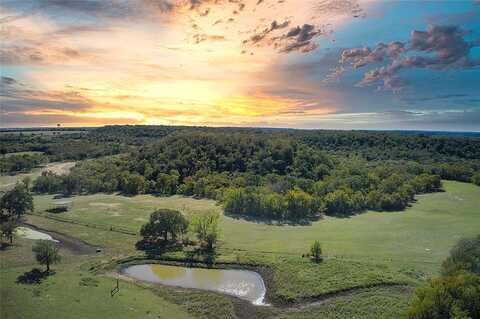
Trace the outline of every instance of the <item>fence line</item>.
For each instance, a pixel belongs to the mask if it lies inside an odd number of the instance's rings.
[[[101,230],[111,231],[124,234],[135,236],[139,235],[139,233],[130,230],[122,227],[112,225],[100,224],[91,223],[79,221],[72,220],[56,216],[52,216],[39,213],[30,212],[29,215],[31,215],[45,218],[61,222],[63,222],[92,228],[103,229]]]

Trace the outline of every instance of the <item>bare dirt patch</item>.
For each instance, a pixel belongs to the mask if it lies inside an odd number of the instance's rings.
[[[46,165],[42,170],[43,171],[49,171],[54,173],[58,175],[65,175],[69,173],[72,167],[73,168],[74,167],[76,163],[74,162],[64,162],[62,163],[51,163]]]
[[[60,246],[69,250],[74,254],[83,255],[95,254],[97,251],[97,247],[89,244],[77,238],[72,237],[68,235],[54,231],[41,228],[29,223],[23,223],[28,227],[46,234],[50,235],[54,239],[58,241]]]

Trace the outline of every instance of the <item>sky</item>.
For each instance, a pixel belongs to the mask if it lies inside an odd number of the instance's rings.
[[[358,0],[1,0],[0,5],[0,127],[91,126],[120,124],[275,127],[315,129],[380,129],[480,131],[480,0],[416,1]]]

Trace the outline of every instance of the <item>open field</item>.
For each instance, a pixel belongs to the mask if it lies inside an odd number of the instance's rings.
[[[225,247],[255,251],[266,251],[280,253],[297,253],[305,252],[309,244],[316,239],[320,240],[327,255],[345,256],[350,258],[371,259],[387,262],[393,262],[406,266],[413,266],[430,274],[435,273],[451,247],[459,238],[477,235],[480,228],[480,213],[478,209],[480,194],[480,187],[471,184],[449,181],[443,181],[445,192],[418,196],[417,202],[403,212],[369,212],[348,218],[328,218],[314,223],[310,226],[273,226],[224,217],[223,227]]]
[[[189,314],[178,306],[167,302],[150,291],[130,282],[121,282],[121,291],[113,298],[109,295],[114,279],[102,276],[95,276],[81,268],[81,261],[85,261],[87,257],[70,255],[68,251],[62,250],[63,259],[62,263],[53,267],[55,274],[42,279],[37,283],[20,282],[23,275],[31,271],[34,263],[31,252],[31,245],[33,241],[18,239],[17,246],[12,249],[22,251],[22,255],[15,252],[16,257],[12,255],[12,251],[3,253],[10,253],[7,264],[2,261],[2,266],[0,270],[0,298],[1,302],[0,313],[0,318],[67,318],[129,318],[192,318]],[[30,259],[19,259],[23,257],[30,257]]]
[[[418,196],[417,202],[403,212],[368,212],[348,218],[337,218],[327,217],[308,226],[271,225],[223,216],[222,222],[222,249],[244,251],[251,253],[267,253],[300,255],[306,252],[310,243],[317,239],[321,241],[327,255],[355,259],[373,259],[378,262],[394,263],[404,267],[424,272],[428,275],[436,273],[440,263],[446,256],[451,246],[462,236],[474,236],[480,228],[480,213],[477,209],[480,187],[471,184],[449,181],[444,181],[445,192]],[[199,200],[181,196],[165,197],[156,197],[149,195],[130,197],[115,195],[99,194],[95,195],[71,197],[72,208],[69,212],[51,215],[78,221],[125,227],[136,232],[147,221],[151,212],[158,208],[168,208],[177,209],[188,214],[209,209],[220,209],[213,200]],[[53,200],[51,195],[35,196],[36,212],[42,212],[51,207]]]
[[[179,196],[161,197],[146,195],[131,197],[103,194],[71,197],[72,207],[69,212],[56,214],[45,212],[55,201],[52,195],[35,196],[35,215],[28,215],[27,222],[41,228],[72,236],[102,249],[100,253],[89,255],[79,255],[66,248],[62,248],[63,262],[55,266],[56,274],[47,278],[38,284],[22,284],[15,281],[23,274],[36,267],[31,251],[32,240],[18,238],[15,245],[0,252],[2,258],[1,271],[2,289],[2,318],[13,318],[12,313],[16,312],[15,318],[41,318],[53,315],[64,318],[73,309],[77,317],[102,318],[292,318],[396,318],[403,314],[411,298],[412,289],[428,277],[437,273],[441,261],[458,238],[476,234],[480,226],[480,216],[476,208],[480,194],[480,187],[464,183],[444,181],[445,192],[419,196],[417,202],[404,212],[368,212],[348,218],[326,218],[306,226],[272,225],[223,216],[221,223],[222,239],[216,258],[216,263],[253,264],[259,265],[267,283],[269,301],[289,307],[256,307],[234,298],[214,293],[138,283],[121,280],[121,294],[112,298],[108,293],[114,282],[113,271],[117,262],[134,256],[142,258],[143,252],[135,250],[135,244],[141,237],[108,230],[110,225],[137,231],[155,208],[176,208],[188,215],[205,210],[222,210],[215,202]],[[302,256],[315,238],[320,240],[328,257],[318,266]],[[60,218],[76,222],[103,225],[102,229],[54,220],[48,217]],[[167,252],[164,257],[181,261],[186,257],[182,251]],[[21,310],[13,300],[21,300]]]
[[[70,203],[71,209],[67,212],[59,214],[49,214],[70,220],[116,226],[126,228],[132,231],[138,232],[141,226],[147,222],[151,213],[155,210],[161,208],[168,208],[181,211],[188,215],[195,212],[209,210],[220,210],[221,208],[213,201],[203,199],[199,200],[188,197],[179,196],[163,197],[157,197],[150,195],[141,195],[130,197],[120,195],[102,194],[94,194],[96,195],[76,196],[66,198],[62,198],[61,201]],[[42,212],[53,207],[55,201],[52,195],[43,195],[41,196],[35,196],[35,212]]]
[[[60,175],[67,174],[71,168],[75,165],[75,162],[54,162],[46,165],[42,167],[38,167],[34,169],[28,173],[24,173],[12,175],[0,175],[0,192],[5,191],[14,186],[18,182],[22,181],[25,177],[29,177],[33,180],[39,176],[45,171],[50,171]]]

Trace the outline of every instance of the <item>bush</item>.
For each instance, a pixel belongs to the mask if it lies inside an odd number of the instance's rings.
[[[314,260],[314,261],[318,263],[319,262],[322,260],[322,250],[320,242],[317,240],[311,245],[310,249],[310,253]]]
[[[480,235],[475,238],[466,239],[462,239],[454,246],[450,252],[450,256],[442,263],[442,274],[447,275],[452,275],[463,271],[470,272],[475,274],[480,275]]]
[[[417,289],[414,300],[408,312],[408,319],[442,319],[451,318],[464,319],[468,318],[472,319],[476,319],[480,318],[480,276],[465,273],[460,275],[442,277],[432,280],[427,287]]]

